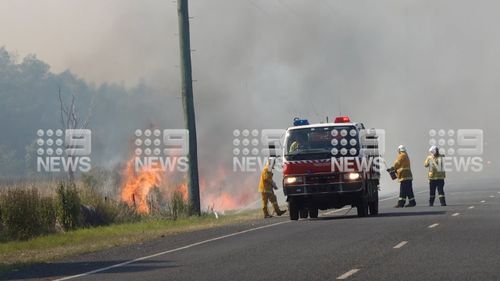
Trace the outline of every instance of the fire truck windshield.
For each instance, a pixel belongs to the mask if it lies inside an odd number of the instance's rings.
[[[300,160],[323,159],[334,157],[355,156],[359,155],[359,134],[357,130],[354,126],[329,126],[327,127],[317,127],[298,129],[290,129],[285,140],[285,158],[288,160]]]

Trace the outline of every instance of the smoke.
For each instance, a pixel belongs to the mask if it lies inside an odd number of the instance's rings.
[[[193,70],[201,171],[208,178],[214,168],[222,165],[231,171],[232,131],[236,129],[287,128],[295,115],[318,122],[342,113],[370,127],[385,129],[387,133],[387,158],[389,162],[396,157],[396,147],[402,143],[408,147],[417,183],[424,184],[427,171],[422,167],[429,143],[428,129],[480,128],[485,131],[485,161],[492,161],[481,173],[454,173],[451,177],[457,180],[472,176],[493,177],[498,167],[499,150],[492,145],[500,140],[496,122],[499,118],[497,93],[500,83],[496,76],[500,69],[498,29],[492,28],[500,24],[497,14],[500,4],[495,1],[483,1],[479,4],[471,1],[441,0],[376,1],[292,0],[191,0],[190,4]],[[152,88],[156,95],[150,102],[164,105],[169,118],[149,121],[167,128],[183,127],[179,95],[178,45],[176,4],[169,1],[55,1],[2,1],[10,9],[0,9],[0,29],[5,45],[24,53],[35,53],[50,64],[55,71],[70,69],[85,79],[97,83],[112,81],[131,87],[141,82]],[[396,190],[396,184],[384,180],[383,191]],[[239,188],[238,175],[231,175],[232,188]]]

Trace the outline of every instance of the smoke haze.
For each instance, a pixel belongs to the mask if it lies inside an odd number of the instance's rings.
[[[491,177],[497,175],[499,150],[493,145],[500,140],[496,122],[500,117],[497,92],[500,88],[500,36],[498,12],[500,5],[497,1],[417,1],[256,0],[191,0],[190,4],[193,72],[201,171],[208,178],[213,167],[224,166],[231,170],[233,129],[287,128],[295,116],[305,117],[316,123],[341,113],[368,126],[387,130],[386,157],[390,162],[395,158],[397,145],[404,144],[408,147],[417,182],[424,185],[427,173],[422,166],[429,144],[428,129],[447,129],[474,128],[483,129],[485,138],[485,161],[491,161],[481,173],[453,173],[449,178],[456,181],[466,177]],[[22,57],[32,53],[50,66],[53,73],[60,73],[67,69],[87,81],[90,94],[115,101],[127,94],[127,102],[116,101],[116,108],[97,108],[90,127],[96,127],[97,142],[111,154],[101,161],[115,163],[126,157],[128,141],[134,129],[153,125],[166,128],[179,128],[183,126],[179,81],[179,57],[176,4],[171,1],[54,1],[3,1],[0,11],[0,45]],[[238,189],[240,175],[231,175],[228,185]],[[40,101],[57,105],[52,90],[42,93],[50,97]],[[116,90],[111,99],[102,83],[113,84]],[[384,191],[396,191],[396,184],[385,180]],[[17,127],[8,132],[15,134],[26,129]],[[115,118],[120,118],[121,128],[114,124]],[[57,113],[52,121],[58,125]]]

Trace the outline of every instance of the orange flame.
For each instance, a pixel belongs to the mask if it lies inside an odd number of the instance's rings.
[[[147,201],[147,197],[151,189],[160,185],[161,181],[161,175],[158,170],[152,169],[143,169],[137,173],[134,168],[134,163],[133,159],[128,162],[125,171],[125,181],[122,188],[121,195],[121,200],[135,207],[139,213],[149,213],[149,206]]]
[[[151,211],[148,201],[148,195],[153,188],[158,187],[168,199],[174,191],[180,192],[183,196],[184,200],[188,201],[188,186],[185,178],[179,185],[168,185],[169,181],[173,175],[160,169],[152,168],[144,168],[136,172],[134,162],[134,156],[128,161],[123,174],[124,180],[121,190],[121,200],[129,205],[135,207],[139,213],[147,214]],[[238,185],[229,185],[233,188],[227,188],[226,184],[228,179],[225,169],[221,167],[215,171],[200,179],[200,195],[202,203],[202,208],[220,211],[235,210],[244,207],[257,198],[257,193],[256,182],[258,178],[248,177],[242,180],[238,179]],[[210,177],[210,180],[205,179]]]
[[[181,184],[176,188],[176,192],[180,192],[182,194],[184,201],[187,201],[188,200],[188,196],[187,183],[183,183]]]

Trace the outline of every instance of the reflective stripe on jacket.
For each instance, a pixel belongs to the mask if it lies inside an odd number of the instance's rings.
[[[412,174],[410,164],[410,160],[406,152],[400,152],[393,166],[397,173],[397,177],[399,182],[406,180],[412,180]]]
[[[429,180],[445,179],[446,176],[445,173],[443,161],[443,155],[439,155],[437,156],[433,155],[429,155],[424,162],[424,166],[429,168],[428,175]]]

